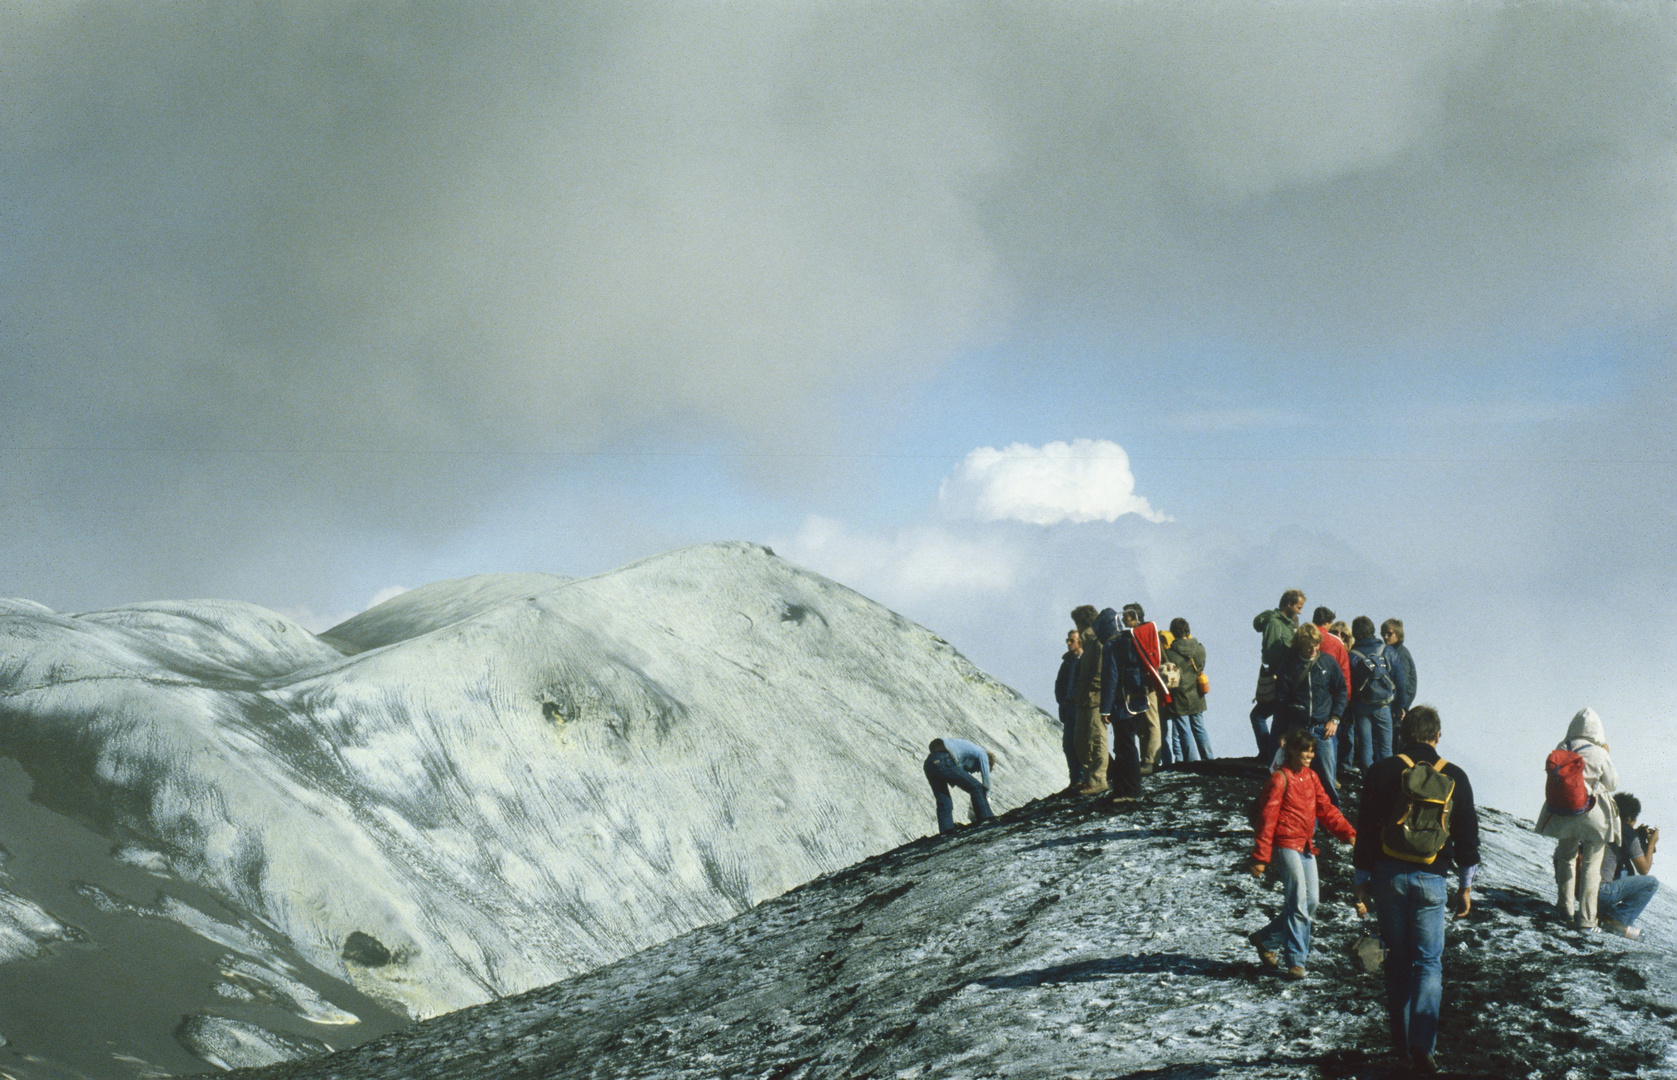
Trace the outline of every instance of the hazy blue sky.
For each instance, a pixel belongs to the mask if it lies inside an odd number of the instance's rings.
[[[1675,725],[1673,438],[1677,401],[1677,10],[1669,3],[681,5],[41,4],[0,8],[0,590],[69,610],[208,595],[256,601],[323,628],[390,589],[486,570],[594,573],[644,555],[712,539],[756,539],[925,623],[1037,701],[1047,703],[1069,607],[1139,600],[1160,620],[1186,615],[1210,649],[1213,735],[1242,753],[1257,650],[1249,619],[1292,585],[1349,616],[1402,617],[1451,753],[1509,810],[1535,812],[1543,751],[1584,703],[1602,712],[1625,778],[1661,814]]]

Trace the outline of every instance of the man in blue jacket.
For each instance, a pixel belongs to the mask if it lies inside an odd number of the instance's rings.
[[[1359,904],[1374,905],[1387,954],[1383,965],[1391,1039],[1397,1055],[1409,1058],[1420,1073],[1439,1072],[1434,1056],[1441,1003],[1446,906],[1452,907],[1459,919],[1471,910],[1471,889],[1479,864],[1479,830],[1471,785],[1465,772],[1457,765],[1442,761],[1436,749],[1442,727],[1436,710],[1423,704],[1409,709],[1400,725],[1401,755],[1375,762],[1366,775],[1353,852],[1354,886]],[[1395,853],[1387,845],[1384,833],[1407,809],[1402,784],[1410,763],[1432,767],[1454,782],[1449,798],[1448,839],[1429,863]],[[1448,896],[1448,877],[1455,873],[1460,887],[1453,897]]]
[[[1101,718],[1112,726],[1112,756],[1108,773],[1112,802],[1133,803],[1141,797],[1141,758],[1137,742],[1138,722],[1143,722],[1146,706],[1146,689],[1132,642],[1119,626],[1118,613],[1110,607],[1100,611],[1094,633],[1104,649],[1100,699]]]
[[[1391,756],[1394,723],[1413,696],[1408,687],[1405,669],[1400,654],[1377,638],[1372,618],[1358,615],[1351,624],[1354,641],[1350,657],[1353,675],[1351,717],[1354,728],[1355,765],[1365,772],[1373,762]]]
[[[1382,641],[1398,655],[1405,676],[1404,692],[1392,707],[1393,723],[1397,723],[1415,700],[1417,689],[1417,676],[1415,663],[1411,654],[1404,643],[1404,632],[1402,620],[1390,618],[1381,624]]]
[[[1322,631],[1307,622],[1296,629],[1291,654],[1279,664],[1275,685],[1275,735],[1277,739],[1294,728],[1306,728],[1317,738],[1319,744],[1312,765],[1332,803],[1338,808],[1340,800],[1335,781],[1337,731],[1347,703],[1347,689],[1339,663],[1321,651]]]

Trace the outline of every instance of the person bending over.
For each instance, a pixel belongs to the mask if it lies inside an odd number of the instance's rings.
[[[945,834],[955,831],[953,804],[949,790],[950,786],[959,787],[970,795],[974,823],[984,823],[995,819],[987,798],[990,761],[982,748],[964,739],[932,739],[923,769],[934,795],[939,832]],[[972,772],[981,772],[982,780],[972,777]]]

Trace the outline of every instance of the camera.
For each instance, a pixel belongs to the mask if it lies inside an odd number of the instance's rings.
[[[1653,839],[1658,834],[1658,829],[1647,825],[1638,825],[1634,830],[1645,851],[1652,847]]]

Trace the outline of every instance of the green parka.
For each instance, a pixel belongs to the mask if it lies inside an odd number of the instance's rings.
[[[1253,629],[1261,634],[1261,661],[1272,673],[1277,672],[1291,650],[1292,642],[1298,626],[1296,617],[1280,609],[1272,609],[1254,616]]]
[[[1166,707],[1172,715],[1186,717],[1205,711],[1205,697],[1198,690],[1197,677],[1204,669],[1206,653],[1202,643],[1193,638],[1176,637],[1161,660],[1176,662],[1180,672],[1180,685],[1171,691],[1171,703]]]

